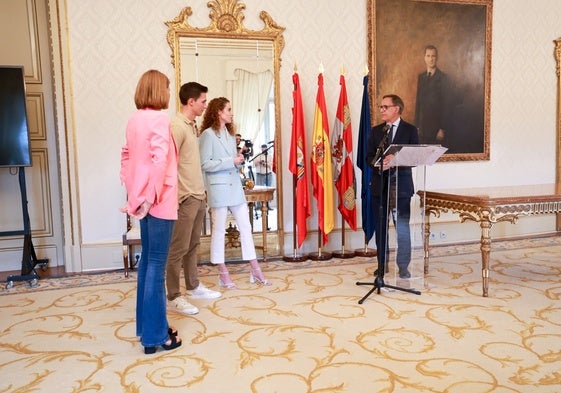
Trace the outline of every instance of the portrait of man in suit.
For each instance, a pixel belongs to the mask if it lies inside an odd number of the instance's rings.
[[[442,71],[437,65],[438,57],[438,49],[433,45],[427,45],[424,49],[424,57],[425,69],[418,75],[415,105],[415,117],[414,124],[418,127],[420,142],[424,144],[441,144],[445,146],[449,127],[450,108],[453,104],[452,100],[453,96],[447,74]]]
[[[488,160],[490,156],[489,147],[490,102],[491,36],[491,0],[368,0],[367,4],[372,17],[368,19],[369,49],[369,64],[372,68],[375,90],[371,94],[378,97],[391,92],[398,92],[409,111],[404,114],[404,119],[418,127],[420,142],[426,144],[440,144],[448,148],[440,161]],[[377,116],[376,121],[381,120],[375,108],[371,112]]]

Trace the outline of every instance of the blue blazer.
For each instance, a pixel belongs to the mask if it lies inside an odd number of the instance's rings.
[[[419,144],[419,138],[417,128],[413,125],[401,120],[393,138],[392,144]],[[400,167],[397,186],[398,192],[398,197],[411,197],[414,192],[414,188],[412,176],[412,172],[410,167]],[[384,130],[385,122],[373,127],[370,133],[367,154],[367,165],[374,166],[372,161],[375,157],[377,149],[384,136]],[[380,175],[378,168],[374,168],[371,183],[371,194],[374,196],[380,196],[381,184],[382,178]],[[395,169],[385,170],[383,178],[385,182],[388,175],[395,175]]]
[[[208,128],[199,136],[199,147],[201,163],[201,167],[207,193],[207,203],[210,208],[235,206],[243,203],[247,203],[238,167],[234,163],[234,158],[238,156],[235,137],[226,132],[219,137],[213,129]]]

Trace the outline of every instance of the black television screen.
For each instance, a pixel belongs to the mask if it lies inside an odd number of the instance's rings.
[[[24,73],[23,67],[19,66],[0,66],[0,167],[31,166],[31,157],[26,105]]]

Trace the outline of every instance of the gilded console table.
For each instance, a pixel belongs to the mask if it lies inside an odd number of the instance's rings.
[[[252,189],[246,189],[244,190],[247,201],[250,206],[250,220],[252,220],[253,207],[256,202],[261,202],[262,220],[262,247],[256,246],[254,247],[258,248],[262,248],[263,252],[263,261],[265,262],[267,259],[267,230],[268,226],[267,217],[267,202],[272,200],[274,195],[275,187],[256,186]]]
[[[489,276],[490,272],[489,261],[491,249],[491,228],[494,223],[506,221],[515,224],[519,216],[561,213],[561,190],[553,184],[543,184],[541,185],[513,186],[501,187],[461,189],[437,191],[419,191],[421,206],[425,206],[424,251],[424,273],[428,275],[429,262],[430,214],[439,217],[441,212],[451,212],[459,215],[460,222],[471,221],[479,223],[481,231],[482,284],[484,297],[488,297]]]

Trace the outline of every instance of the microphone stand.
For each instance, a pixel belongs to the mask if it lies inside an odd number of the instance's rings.
[[[388,215],[389,203],[388,198],[390,190],[389,183],[390,176],[388,172],[388,187],[385,187],[384,176],[384,164],[383,160],[384,148],[388,143],[390,125],[383,128],[385,133],[378,147],[374,158],[372,164],[380,161],[379,169],[380,183],[380,201],[378,209],[379,213],[379,217],[378,228],[375,235],[378,237],[378,244],[383,245],[381,250],[377,250],[377,256],[378,266],[376,272],[374,282],[356,282],[357,286],[368,285],[372,285],[372,289],[369,290],[365,296],[358,301],[358,304],[362,304],[375,290],[380,294],[381,288],[385,287],[415,294],[420,295],[420,291],[412,289],[398,287],[384,283],[384,275],[386,264],[388,241]],[[385,235],[386,239],[382,243],[382,233],[381,228],[385,226]]]

